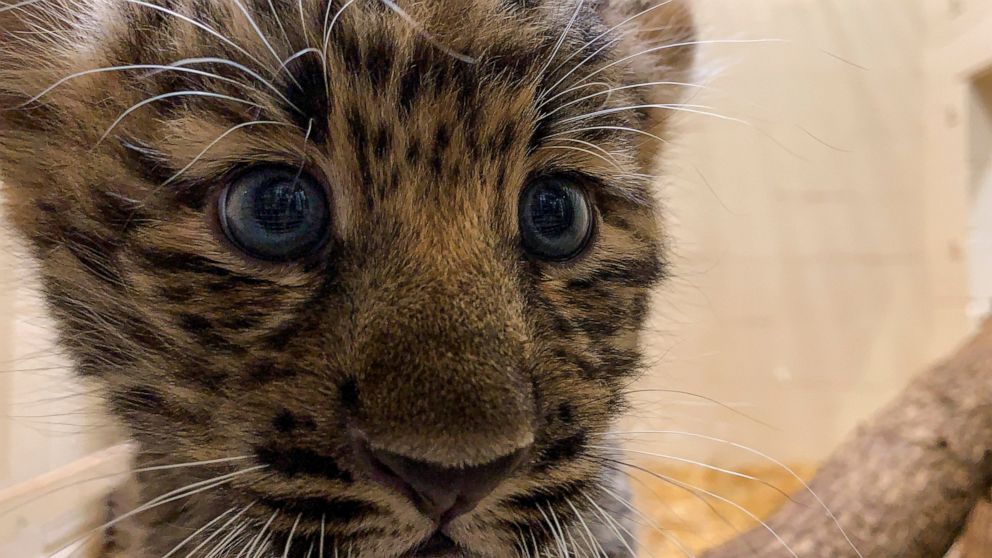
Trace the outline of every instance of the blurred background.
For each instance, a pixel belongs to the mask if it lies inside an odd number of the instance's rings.
[[[634,389],[635,409],[621,429],[631,451],[627,457],[734,498],[759,515],[768,511],[778,499],[711,467],[748,471],[787,490],[797,487],[792,476],[760,454],[773,456],[806,477],[855,425],[897,393],[908,380],[958,344],[992,308],[992,28],[992,1],[976,0],[694,0],[701,28],[700,93],[692,100],[720,116],[685,115],[678,141],[659,168],[675,277],[659,290],[647,338],[652,368]],[[126,465],[127,452],[80,384],[71,379],[49,341],[52,333],[35,298],[28,267],[12,245],[2,251],[0,308],[0,557],[45,557],[80,530],[85,504],[98,498]],[[711,525],[697,497],[685,503],[658,486],[640,492],[637,501],[663,523],[682,522],[675,528],[688,544],[702,546],[734,533],[726,524]]]

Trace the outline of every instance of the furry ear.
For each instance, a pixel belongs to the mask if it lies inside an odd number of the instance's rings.
[[[687,0],[602,0],[598,10],[607,27],[620,26],[618,30],[621,34],[620,57],[631,57],[627,63],[630,69],[629,84],[670,82],[674,85],[655,85],[637,89],[647,105],[677,105],[685,100],[689,87],[673,83],[692,84],[695,56],[696,26]],[[677,112],[661,108],[646,110],[647,118],[645,131],[666,138],[671,132],[671,118]],[[647,166],[651,164],[662,146],[657,142],[649,141],[642,146],[641,161]]]

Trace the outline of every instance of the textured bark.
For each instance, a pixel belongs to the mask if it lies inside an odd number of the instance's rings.
[[[835,452],[811,483],[812,489],[832,511],[865,558],[938,558],[944,556],[960,533],[972,508],[988,493],[992,479],[992,321],[987,321],[975,337],[948,359],[920,376],[894,401],[857,430],[855,434]],[[857,556],[831,518],[809,494],[799,494],[767,522],[799,558],[843,558]],[[703,558],[788,557],[794,555],[767,530],[760,527],[706,554]]]

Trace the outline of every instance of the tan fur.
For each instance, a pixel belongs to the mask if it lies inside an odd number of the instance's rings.
[[[433,528],[405,499],[361,477],[348,444],[348,428],[360,427],[380,448],[448,466],[478,465],[533,443],[532,460],[471,513],[454,522],[451,533],[466,556],[505,557],[551,543],[547,512],[568,526],[590,510],[589,499],[611,475],[609,457],[594,449],[624,406],[624,389],[639,368],[638,338],[651,286],[663,275],[663,244],[647,173],[661,143],[622,128],[667,135],[671,110],[622,107],[678,102],[679,86],[606,90],[643,82],[685,80],[692,48],[675,46],[617,62],[652,46],[684,42],[693,34],[684,4],[672,1],[634,21],[617,43],[611,34],[578,51],[610,26],[650,6],[641,2],[585,1],[572,25],[574,1],[454,0],[400,3],[416,25],[374,0],[359,0],[342,12],[328,38],[327,57],[308,51],[282,66],[295,53],[323,45],[324,24],[343,4],[313,0],[160,0],[159,4],[202,25],[123,0],[41,1],[0,15],[0,164],[9,218],[32,247],[63,342],[81,373],[99,380],[108,403],[142,448],[137,467],[247,456],[242,461],[137,474],[140,501],[234,471],[266,465],[205,492],[139,515],[145,543],[125,556],[160,557],[221,512],[242,510],[251,536],[271,518],[272,547],[277,550],[296,524],[290,556],[301,557],[324,536],[326,549],[352,549],[354,557],[399,557],[431,534]],[[216,196],[237,170],[263,161],[298,165],[326,185],[333,210],[332,240],[315,258],[276,266],[249,259],[224,240],[216,222]],[[542,263],[522,253],[517,227],[517,200],[529,179],[549,172],[572,175],[596,205],[596,234],[590,249],[571,263]],[[162,65],[203,57],[227,59],[254,72],[211,60],[182,67],[216,75],[146,68],[94,73],[65,81],[35,101],[31,99],[57,81],[76,72],[129,64]],[[141,106],[148,98],[179,91],[209,91],[215,97],[175,96]],[[252,120],[275,122],[234,128]],[[206,530],[180,556],[210,534]]]

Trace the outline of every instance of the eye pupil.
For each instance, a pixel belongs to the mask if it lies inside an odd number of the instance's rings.
[[[581,190],[566,179],[555,178],[538,180],[528,186],[522,194],[520,205],[520,230],[524,248],[533,255],[547,260],[562,261],[575,257],[585,248],[591,235],[593,220],[589,203]]]
[[[269,233],[278,235],[291,233],[305,224],[310,204],[305,192],[297,183],[277,182],[266,187],[256,188],[252,192],[254,198],[252,202],[253,216],[259,226]]]
[[[574,221],[574,208],[569,199],[567,194],[563,189],[555,187],[541,190],[537,193],[535,202],[532,208],[532,214],[531,218],[536,229],[540,234],[549,237],[559,237],[570,229]]]
[[[302,257],[317,249],[326,238],[329,225],[329,207],[323,188],[310,176],[296,169],[276,167],[264,167],[247,171],[231,184],[219,200],[219,215],[225,233],[232,242],[251,256],[269,261],[288,261]]]

